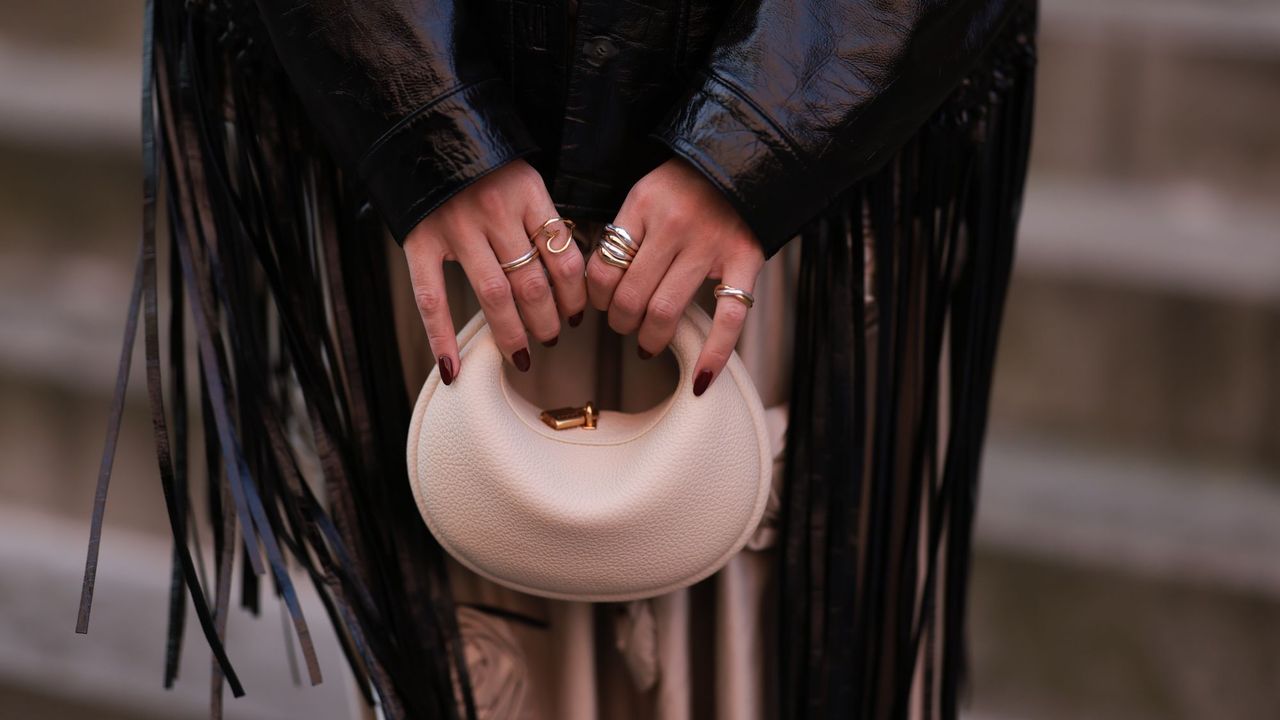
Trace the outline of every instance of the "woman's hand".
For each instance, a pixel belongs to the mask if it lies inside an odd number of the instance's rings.
[[[479,301],[499,349],[523,372],[530,367],[527,334],[550,346],[559,338],[561,317],[568,317],[571,325],[579,323],[586,303],[582,253],[564,235],[570,231],[561,223],[553,223],[547,231],[559,231],[554,244],[557,249],[568,241],[568,249],[556,255],[548,251],[549,232],[540,232],[536,238],[541,255],[532,262],[506,274],[499,265],[519,258],[530,249],[530,238],[556,211],[539,174],[524,160],[515,160],[480,178],[433,211],[412,230],[403,243],[416,300],[443,382],[449,385],[461,370],[454,326],[449,311],[442,264],[447,260],[459,261]]]
[[[609,265],[594,252],[587,266],[587,289],[592,306],[608,313],[610,326],[619,333],[637,332],[641,357],[650,357],[664,349],[671,341],[679,318],[705,279],[712,278],[750,293],[764,262],[762,251],[752,232],[719,189],[683,158],[672,158],[650,172],[632,187],[613,224],[626,230],[640,247],[630,267],[625,270]],[[726,364],[741,333],[749,308],[741,301],[726,296],[717,301],[713,325],[694,370],[693,393],[701,395]]]

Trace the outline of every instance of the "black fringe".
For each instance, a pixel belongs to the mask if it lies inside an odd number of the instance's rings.
[[[885,168],[853,187],[835,206],[801,233],[802,255],[783,517],[783,547],[779,559],[778,715],[785,718],[956,718],[965,669],[964,634],[971,533],[998,330],[1009,277],[1029,151],[1035,63],[1035,14],[1030,9],[1015,18],[981,64],[931,120]],[[945,376],[949,388],[944,419],[939,402]]]
[[[159,469],[174,542],[164,685],[176,680],[188,596],[213,655],[211,715],[221,717],[224,682],[237,697],[245,691],[223,646],[236,553],[243,555],[240,605],[258,613],[263,575],[286,608],[311,683],[322,677],[289,570],[297,567],[315,587],[367,703],[378,702],[387,718],[475,718],[442,551],[421,523],[407,483],[403,448],[410,408],[393,327],[385,236],[358,187],[340,172],[311,128],[247,0],[147,3],[144,45],[143,122],[144,179],[143,232],[95,503],[77,632],[87,632],[105,501],[139,316],[143,324],[148,389]],[[964,617],[972,518],[995,349],[1026,168],[1034,71],[1034,16],[1022,17],[943,109],[885,169],[858,185],[804,231],[779,582],[777,714],[785,718],[905,718],[916,694],[927,718],[955,718],[964,665]],[[159,328],[157,200],[163,197],[168,234],[168,387],[165,391]],[[203,472],[190,472],[186,352],[188,334],[196,345]],[[202,488],[212,538],[212,579],[205,569],[191,494]],[[320,478],[305,477],[303,456],[319,460]],[[944,369],[949,392],[945,419],[939,403]]]
[[[187,594],[214,655],[211,713],[221,717],[223,683],[238,697],[245,689],[223,647],[235,554],[243,555],[241,605],[258,613],[262,575],[286,607],[310,683],[321,682],[321,670],[288,568],[298,567],[315,586],[367,702],[371,686],[388,718],[475,717],[442,556],[419,517],[407,483],[403,449],[410,409],[395,342],[383,232],[361,194],[347,183],[313,132],[257,22],[251,1],[215,3],[147,2],[144,46],[144,226],[140,256],[95,506],[78,631],[87,631],[106,493],[139,310],[143,319],[148,385],[161,478],[175,544],[164,684],[170,687],[177,676]],[[189,493],[198,478],[189,476],[185,350],[188,316],[197,352],[206,463],[203,479],[213,538],[214,588],[203,569]],[[163,382],[159,327],[156,206],[162,196],[167,213],[170,304],[168,392]],[[301,455],[319,457],[322,478],[303,477]],[[323,503],[310,485],[323,482]]]

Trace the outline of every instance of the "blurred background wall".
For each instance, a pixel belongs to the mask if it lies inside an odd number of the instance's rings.
[[[1280,6],[1275,0],[1044,0],[1038,127],[1021,249],[1007,313],[980,506],[971,617],[973,668],[969,716],[983,720],[1035,718],[1274,718],[1280,705],[1280,145]],[[192,629],[176,691],[160,690],[169,546],[140,377],[135,377],[108,512],[92,631],[86,638],[72,634],[89,512],[137,236],[141,185],[137,137],[140,0],[0,2],[0,718],[205,718],[209,683],[208,653]],[[249,681],[249,697],[229,705],[229,718],[337,718],[350,701],[333,640],[314,601],[308,614],[319,637],[329,681],[318,688],[294,688],[279,611],[268,601],[262,618],[232,614],[231,654]]]

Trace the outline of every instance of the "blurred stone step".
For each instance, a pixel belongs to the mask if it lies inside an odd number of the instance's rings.
[[[1082,177],[1165,182],[1197,182],[1263,201],[1280,196],[1280,134],[1275,131],[1280,113],[1280,7],[1273,0],[1043,0],[1036,137],[1033,162],[1039,169]]]
[[[1213,587],[1072,564],[1056,564],[1023,555],[980,549],[975,558],[969,617],[971,671],[968,696],[975,716],[1013,720],[1255,720],[1275,717],[1280,701],[1280,604],[1271,598],[1222,591]]]
[[[162,689],[163,657],[171,546],[164,538],[109,527],[105,533],[89,634],[74,634],[88,525],[6,503],[0,508],[0,683],[0,716],[22,707],[22,719],[116,718],[194,720],[208,717],[211,659],[190,607],[179,678],[172,691]],[[312,688],[306,680],[295,684],[286,643],[297,644],[268,592],[258,619],[235,607],[229,616],[227,651],[247,691],[239,700],[224,692],[227,720],[296,720],[300,718],[355,718],[357,699],[337,640],[321,604],[304,576],[294,578],[321,664],[324,682]]]
[[[1280,606],[1280,483],[1275,472],[1248,472],[1208,462],[1183,462],[1161,456],[1122,451],[1106,451],[1025,432],[992,434],[984,454],[976,535],[979,546],[999,555],[1209,588],[1221,593],[1268,598]]]
[[[986,448],[979,499],[973,582],[970,602],[973,709],[975,716],[1045,720],[1155,720],[1212,718],[1226,720],[1271,717],[1280,703],[1280,485],[1274,475],[1253,475],[1207,464],[1193,465],[1158,457],[1100,452],[1055,440],[996,434]]]
[[[104,146],[120,147],[137,146],[140,129],[140,52],[134,52],[124,56],[88,52],[84,49],[32,44],[30,37],[17,44],[0,32],[0,136],[26,144],[99,149]]]
[[[0,42],[21,42],[27,45],[55,49],[61,52],[88,52],[104,58],[140,58],[144,0],[95,0],[87,3],[80,0],[42,0],[38,2],[23,2],[12,0],[4,3],[4,22],[0,27]]]
[[[1072,181],[1040,174],[1030,182],[1013,284],[1006,310],[994,392],[993,426],[1063,436],[1099,445],[1186,459],[1204,459],[1251,468],[1280,469],[1280,208],[1210,193],[1198,187]]]
[[[1280,202],[1258,202],[1195,182],[1139,182],[1057,175],[1039,168],[1029,178],[1019,238],[1017,273],[1030,276],[1087,277],[1101,283],[1149,291],[1245,304],[1280,305]]]

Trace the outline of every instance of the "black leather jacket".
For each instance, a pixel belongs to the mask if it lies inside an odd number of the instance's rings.
[[[686,157],[727,194],[770,256],[846,188],[881,165],[905,142],[963,78],[1022,0],[578,0],[258,0],[277,52],[309,111],[340,161],[359,175],[398,242],[425,216],[473,180],[522,155],[543,175],[555,204],[568,216],[610,221],[634,181],[674,153]]]

